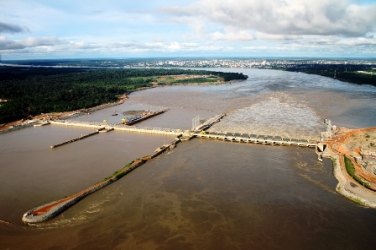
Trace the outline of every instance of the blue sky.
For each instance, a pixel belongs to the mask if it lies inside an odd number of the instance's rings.
[[[376,58],[376,0],[201,0],[185,0],[181,1],[165,0],[96,0],[0,0],[0,52],[3,59],[84,58],[172,57],[200,57],[204,56],[225,57],[239,56],[250,57],[365,57]]]

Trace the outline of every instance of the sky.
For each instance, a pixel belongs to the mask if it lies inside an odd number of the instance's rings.
[[[191,0],[5,0],[0,0],[0,53],[3,60],[10,59],[98,58],[170,57],[335,57],[376,58],[376,0]]]

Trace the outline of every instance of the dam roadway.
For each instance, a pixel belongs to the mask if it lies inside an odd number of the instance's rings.
[[[120,131],[133,132],[137,133],[154,134],[169,135],[176,136],[183,133],[183,130],[179,129],[159,128],[150,128],[144,127],[142,128],[134,126],[130,126],[121,124],[111,125],[113,124],[107,124],[92,122],[85,123],[85,122],[70,121],[62,120],[56,120],[54,121],[50,121],[51,126],[52,125],[59,125],[64,126],[79,127],[86,128],[99,129],[103,128],[108,129],[112,129]]]

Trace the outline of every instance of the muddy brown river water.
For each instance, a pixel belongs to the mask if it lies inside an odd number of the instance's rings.
[[[86,129],[47,126],[27,129],[0,135],[0,219],[12,224],[0,223],[0,250],[7,249],[375,249],[376,211],[362,207],[347,200],[335,192],[336,181],[333,175],[330,161],[318,162],[313,149],[229,143],[196,139],[181,144],[173,150],[156,158],[112,185],[88,197],[53,220],[31,227],[21,224],[22,213],[33,207],[66,196],[102,179],[131,160],[150,153],[157,147],[172,140],[172,137],[114,132],[99,135],[52,150],[48,146],[91,131]],[[322,119],[328,117],[336,124],[351,127],[376,126],[376,88],[348,84],[322,77],[297,73],[263,70],[241,70],[250,77],[247,81],[215,86],[185,86],[157,88],[133,93],[125,104],[73,119],[84,121],[98,121],[117,122],[122,118],[111,114],[129,110],[170,108],[165,114],[143,122],[138,125],[148,127],[190,128],[192,117],[198,115],[203,119],[222,112],[227,112],[228,116],[212,129],[216,131],[244,130],[295,136],[313,136],[323,128]]]

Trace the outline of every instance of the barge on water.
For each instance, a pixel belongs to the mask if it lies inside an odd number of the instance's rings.
[[[137,115],[133,116],[129,118],[124,118],[122,119],[122,123],[126,125],[133,125],[140,122],[158,115],[165,113],[168,110],[162,110],[158,111],[145,111]]]

